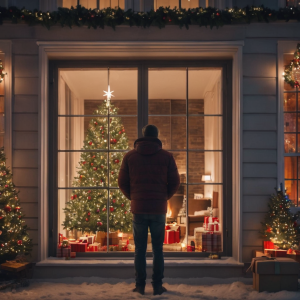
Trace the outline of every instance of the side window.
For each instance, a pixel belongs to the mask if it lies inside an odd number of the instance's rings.
[[[5,128],[4,109],[4,91],[5,91],[4,87],[4,83],[3,79],[1,75],[5,73],[4,69],[5,67],[3,61],[4,63],[4,54],[0,53],[0,148],[4,146],[4,138]]]
[[[299,197],[300,199],[300,117],[299,88],[296,84],[293,88],[289,83],[284,82],[284,105],[283,109],[284,113],[284,171],[285,185],[289,198],[293,201],[296,206],[298,206],[300,202]],[[284,54],[284,64],[285,66],[290,64],[294,57],[292,53],[290,54]]]

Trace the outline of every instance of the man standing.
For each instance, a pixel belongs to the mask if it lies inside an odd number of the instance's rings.
[[[177,190],[180,184],[180,179],[175,161],[171,153],[162,149],[162,144],[158,137],[158,128],[153,125],[146,125],[142,130],[144,137],[136,140],[134,144],[134,150],[129,151],[124,157],[122,163],[119,174],[118,183],[120,189],[125,196],[131,200],[131,210],[133,214],[133,231],[135,246],[135,265],[136,287],[133,291],[144,295],[146,280],[146,256],[148,232],[148,226],[150,229],[152,241],[153,257],[153,273],[152,277],[153,295],[160,295],[167,290],[162,285],[162,280],[164,277],[164,268],[163,247],[167,206],[167,200],[171,198]]]

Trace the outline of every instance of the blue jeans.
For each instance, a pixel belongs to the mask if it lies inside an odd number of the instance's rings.
[[[135,246],[135,258],[134,262],[135,268],[136,286],[145,286],[146,276],[146,252],[147,248],[148,228],[149,226],[152,240],[153,262],[153,268],[152,283],[153,287],[156,287],[162,285],[162,280],[164,277],[164,267],[163,246],[165,230],[165,226],[166,216],[165,214],[153,215],[155,214],[133,214],[133,231]]]

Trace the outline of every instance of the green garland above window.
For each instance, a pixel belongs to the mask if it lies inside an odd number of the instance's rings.
[[[142,27],[157,26],[162,29],[168,24],[177,25],[181,28],[186,26],[187,30],[191,24],[213,28],[231,24],[243,24],[254,22],[266,22],[282,20],[286,21],[293,20],[300,21],[300,10],[296,7],[284,8],[277,10],[273,10],[263,7],[248,6],[242,9],[238,8],[234,8],[222,10],[210,7],[206,8],[184,9],[173,9],[161,7],[155,11],[143,12],[134,12],[130,9],[126,11],[119,8],[113,9],[109,8],[101,10],[93,9],[87,9],[79,5],[75,8],[60,8],[56,11],[50,12],[33,11],[12,7],[8,8],[0,7],[0,25],[5,21],[10,21],[13,23],[26,23],[30,25],[43,25],[49,29],[54,25],[69,26],[70,28],[74,26],[80,27],[85,25],[89,28],[103,28],[106,26],[114,28],[119,25],[125,25]]]
[[[299,44],[298,42],[296,51],[295,51],[293,60],[291,60],[290,64],[286,66],[283,74],[285,82],[289,84],[292,88],[297,87],[299,88],[300,84],[300,42]]]

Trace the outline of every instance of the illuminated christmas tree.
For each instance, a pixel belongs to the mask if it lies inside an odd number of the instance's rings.
[[[32,242],[27,232],[28,228],[27,227],[22,219],[24,216],[21,211],[20,200],[19,202],[18,194],[12,181],[12,175],[6,165],[6,160],[3,148],[1,148],[0,151],[0,262],[13,259],[19,254],[29,254],[32,248]]]
[[[70,230],[76,229],[80,231],[92,232],[101,231],[106,231],[107,225],[107,214],[109,214],[109,227],[110,231],[118,231],[127,232],[131,231],[132,216],[130,212],[130,203],[120,191],[117,184],[118,174],[124,154],[124,152],[116,152],[119,150],[128,150],[128,140],[120,117],[116,117],[118,109],[111,104],[110,101],[105,101],[93,113],[95,116],[90,120],[83,148],[86,152],[82,152],[77,173],[73,185],[75,187],[82,187],[85,189],[74,189],[70,199],[66,204],[65,212],[66,216],[63,224],[65,229]],[[107,205],[108,199],[108,191],[104,187],[109,187],[114,189],[110,189],[109,200],[109,205]],[[111,152],[107,153],[108,145],[108,141]],[[94,186],[104,188],[102,189],[93,189]],[[95,150],[105,150],[101,152]]]
[[[295,206],[292,202],[288,197],[282,190],[282,188],[277,191],[276,195],[272,195],[268,204],[269,210],[265,218],[265,222],[262,222],[263,228],[262,234],[265,240],[272,242],[280,248],[278,249],[297,249],[300,240],[298,232],[299,232],[299,227],[296,222],[294,216],[290,211],[290,207]]]

